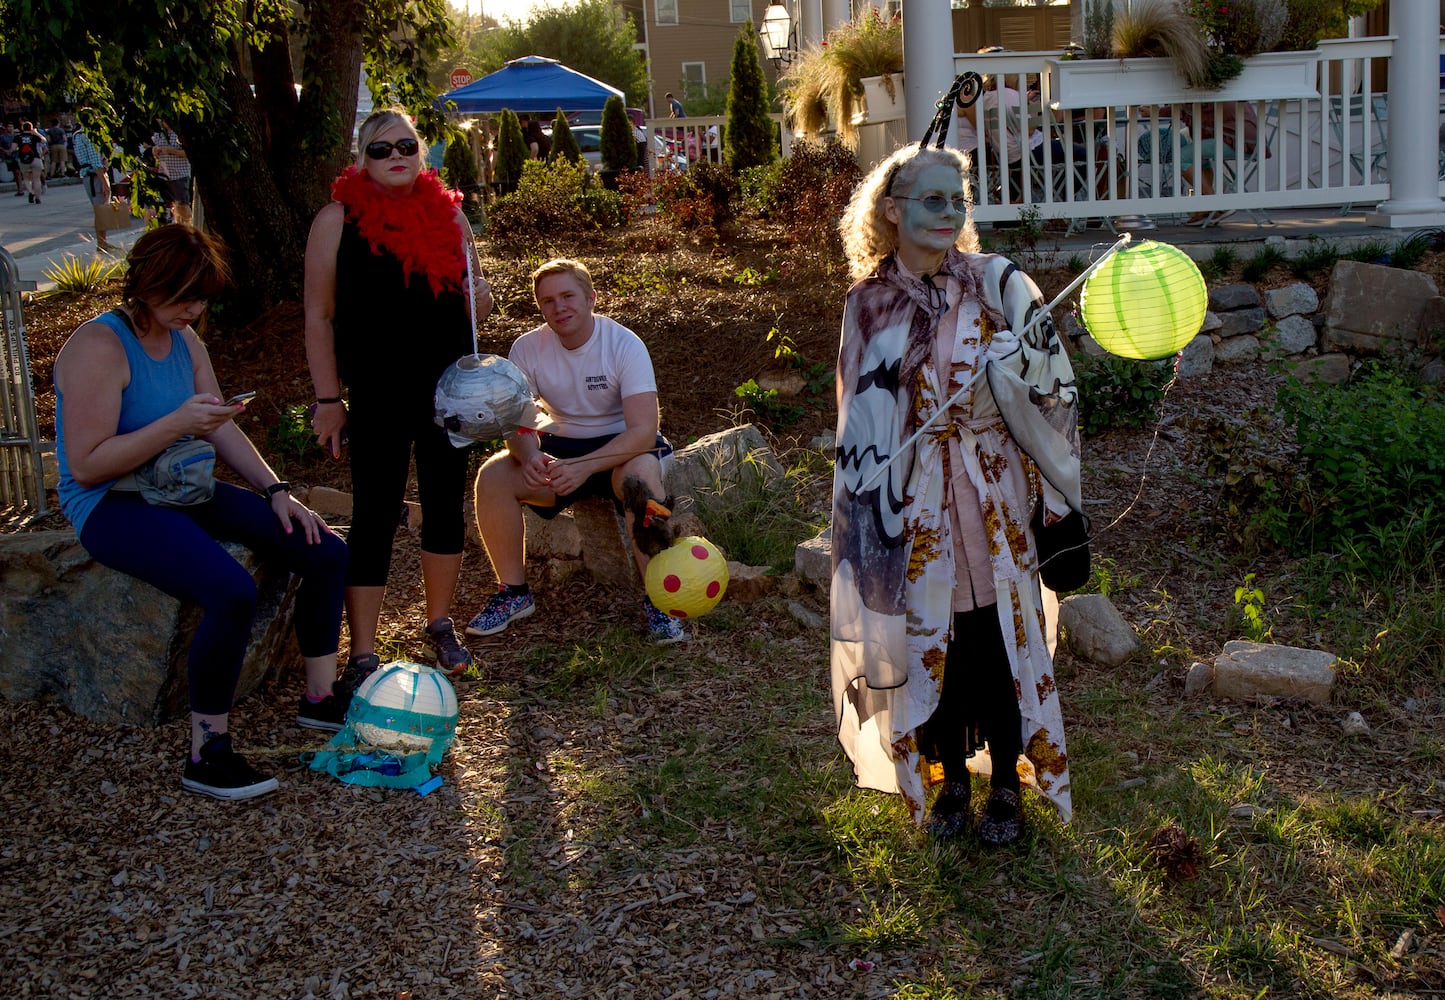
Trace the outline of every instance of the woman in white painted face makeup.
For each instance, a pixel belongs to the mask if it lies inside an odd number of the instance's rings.
[[[1079,455],[1073,372],[1051,322],[1045,319],[1021,340],[1018,333],[1043,304],[1035,283],[1005,257],[978,253],[966,183],[966,159],[954,149],[908,146],[875,168],[857,190],[839,226],[855,282],[846,300],[837,378],[839,412],[832,529],[831,652],[832,689],[840,737],[861,786],[903,794],[915,819],[937,837],[954,836],[971,827],[971,785],[966,760],[987,742],[992,764],[991,789],[976,833],[988,845],[1010,844],[1024,835],[1020,772],[1069,820],[1071,809],[1068,766],[1052,661],[1053,595],[1041,586],[1031,519],[1040,503],[1045,523],[1069,513],[1064,497],[1078,494]],[[941,769],[941,787],[929,810],[924,795]],[[926,432],[905,449],[908,436],[927,423]]]

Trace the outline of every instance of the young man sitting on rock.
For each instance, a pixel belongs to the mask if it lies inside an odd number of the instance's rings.
[[[472,636],[494,635],[535,610],[533,597],[525,581],[523,503],[548,520],[579,499],[595,496],[634,501],[643,493],[654,500],[652,515],[642,512],[643,521],[665,516],[661,461],[673,451],[660,429],[655,377],[647,348],[636,334],[607,317],[594,314],[596,296],[588,269],[578,261],[554,258],[532,273],[534,294],[545,323],[515,340],[508,358],[522,370],[551,422],[543,432],[523,431],[507,439],[507,449],[488,458],[476,481],[476,511],[480,532],[500,587],[465,629]],[[644,598],[644,610],[649,637],[656,643],[672,643],[688,638],[681,622],[666,615]],[[651,545],[639,545],[634,502],[624,510],[639,571],[645,573]]]

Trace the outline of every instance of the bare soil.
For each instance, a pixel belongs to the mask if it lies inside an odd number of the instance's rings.
[[[662,765],[644,736],[653,713],[690,713],[721,733],[749,718],[749,690],[802,670],[826,687],[826,634],[800,626],[778,599],[749,606],[746,629],[714,630],[702,619],[696,640],[672,652],[657,702],[610,704],[593,716],[561,712],[543,697],[499,698],[498,691],[535,692],[552,679],[526,655],[541,640],[591,642],[612,626],[639,627],[636,595],[609,593],[578,579],[540,592],[537,615],[474,647],[483,678],[458,684],[462,724],[437,794],[362,791],[303,770],[295,755],[324,741],[292,722],[302,680],[298,663],[234,712],[241,748],[282,776],[282,791],[251,804],[220,804],[178,792],[185,721],[153,730],[95,725],[47,704],[0,704],[0,803],[14,824],[0,851],[0,975],[18,996],[416,997],[447,996],[873,996],[939,956],[899,954],[874,972],[802,929],[848,921],[853,904],[820,860],[755,853],[723,815],[681,841],[640,844],[572,836],[584,823],[595,829],[594,795],[556,761],[568,756],[641,771]],[[793,244],[781,231],[759,226],[719,247],[694,244],[657,222],[625,234],[546,248],[585,259],[598,279],[599,307],[646,341],[658,375],[665,431],[679,444],[746,419],[734,387],[777,365],[775,326],[806,362],[833,362],[847,277],[826,240]],[[1172,388],[1159,424],[1085,439],[1085,492],[1098,533],[1093,552],[1122,579],[1118,607],[1152,641],[1207,658],[1234,636],[1226,625],[1245,561],[1227,540],[1217,484],[1203,474],[1188,418],[1212,413],[1236,420],[1272,403],[1276,380],[1258,367],[1220,369]],[[287,406],[311,401],[299,306],[285,306],[243,329],[229,329],[222,314],[203,332],[225,391],[257,390],[243,426],[262,447]],[[1410,783],[1399,759],[1369,751],[1341,760],[1333,715],[1295,707],[1282,726],[1263,735],[1271,778],[1292,794],[1317,788],[1316,759],[1330,759],[1343,786],[1397,788]],[[482,349],[505,353],[510,340],[538,322],[526,274],[544,255],[483,246],[500,309],[482,330]],[[43,425],[54,420],[49,366],[68,333],[116,299],[114,294],[37,301],[26,312]],[[400,531],[382,628],[390,655],[416,658],[423,622],[416,539]],[[773,436],[781,454],[833,429],[830,388]],[[484,553],[470,541],[455,607],[467,618],[495,587]],[[349,489],[347,466],[314,453],[285,463],[292,483]],[[1068,684],[1084,690],[1104,674],[1061,653],[1065,711],[1071,715]],[[830,739],[827,711],[785,723],[797,745]],[[815,899],[779,898],[778,887],[797,885],[796,866],[817,864]],[[522,863],[508,852],[519,831],[547,838],[550,852]],[[1172,705],[1183,679],[1176,662],[1144,697]],[[628,852],[641,852],[629,879],[613,883],[606,874]],[[1281,613],[1275,638],[1308,644]],[[1266,577],[1284,558],[1266,555],[1248,567]],[[1046,294],[1064,285],[1067,275],[1040,274]],[[803,594],[803,602],[822,612],[822,596]],[[398,352],[415,331],[394,331]],[[546,877],[517,880],[518,866]],[[664,808],[641,797],[630,808]]]

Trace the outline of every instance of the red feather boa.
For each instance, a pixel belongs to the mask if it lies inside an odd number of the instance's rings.
[[[413,273],[426,276],[434,296],[449,290],[463,291],[466,264],[462,247],[462,235],[456,221],[456,207],[461,201],[461,193],[447,190],[440,182],[434,169],[419,173],[410,195],[395,197],[383,193],[356,165],[345,169],[333,184],[331,197],[344,206],[347,218],[354,222],[375,253],[389,253],[398,259],[408,280]]]

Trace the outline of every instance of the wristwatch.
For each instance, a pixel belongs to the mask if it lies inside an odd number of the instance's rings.
[[[264,491],[268,499],[273,497],[279,492],[290,492],[291,486],[289,482],[283,480],[266,487]]]

